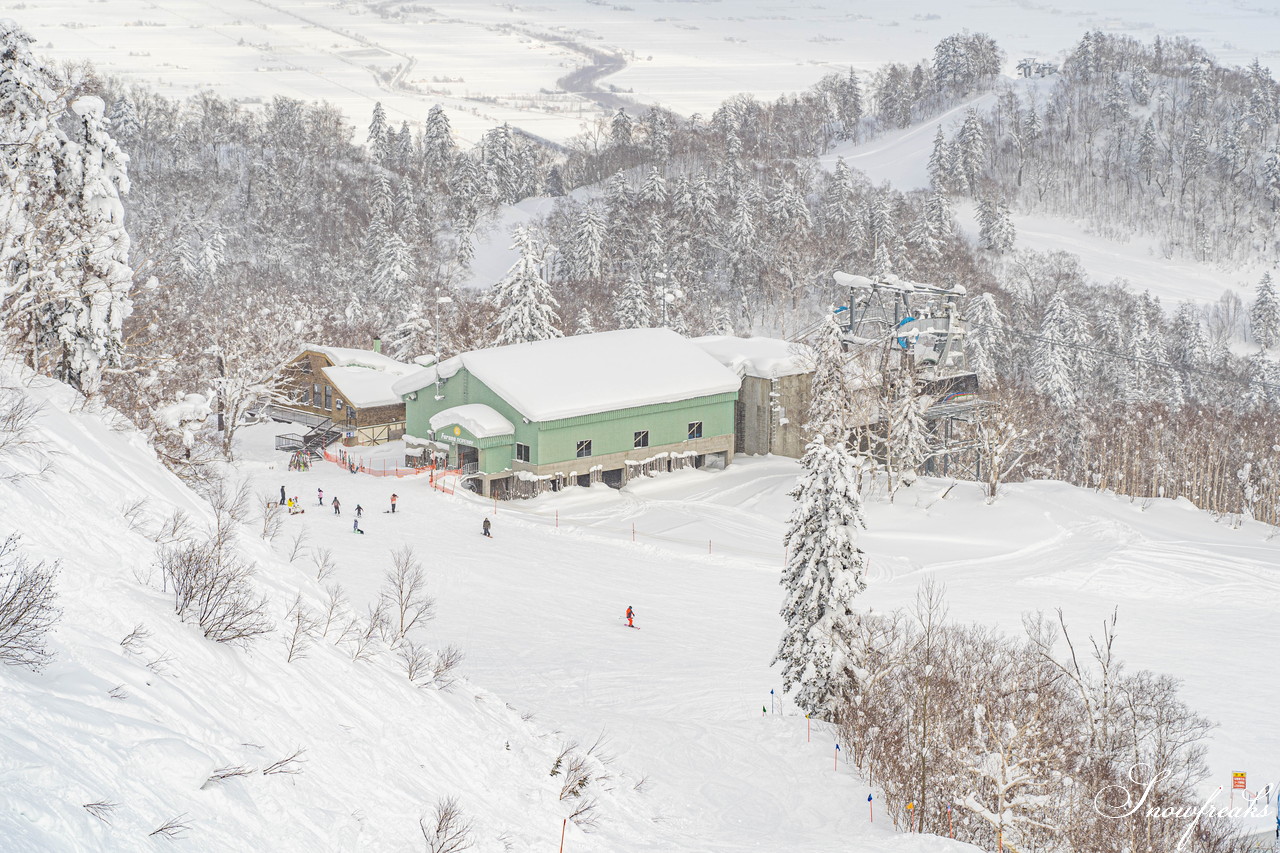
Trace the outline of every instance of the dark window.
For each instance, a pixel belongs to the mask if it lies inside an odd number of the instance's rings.
[[[302,373],[306,374],[310,374],[312,370],[311,364],[309,359],[305,359],[297,363],[299,368]]]
[[[588,457],[592,455],[592,440],[586,440],[577,442],[577,446],[576,457]]]
[[[335,408],[340,411],[344,409],[344,402],[341,398],[337,398],[335,402]]]
[[[528,445],[519,443],[516,443],[515,448],[517,461],[529,463],[530,459],[530,449]]]
[[[324,385],[324,404],[323,408],[328,409],[332,408],[332,388],[328,385]]]
[[[319,384],[315,383],[312,387],[312,398],[311,405],[317,408],[321,406],[321,393]]]
[[[688,439],[700,439],[703,435],[703,422],[692,422],[688,424]]]
[[[634,433],[634,437],[633,448],[643,448],[649,446],[649,430],[639,431]]]

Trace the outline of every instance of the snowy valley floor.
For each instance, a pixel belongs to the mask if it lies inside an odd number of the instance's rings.
[[[457,642],[468,655],[463,668],[470,680],[582,741],[604,732],[621,768],[647,778],[653,833],[637,835],[630,820],[628,848],[660,850],[943,850],[944,841],[887,837],[866,823],[865,788],[844,765],[832,771],[832,734],[815,726],[812,743],[805,743],[804,720],[786,703],[784,716],[760,714],[780,684],[769,665],[779,633],[781,537],[797,465],[780,458],[740,458],[724,472],[688,471],[637,482],[620,492],[598,487],[497,505],[466,493],[449,496],[430,489],[425,478],[383,479],[349,473],[328,462],[302,474],[283,471],[285,456],[269,450],[273,426],[249,431],[245,468],[262,494],[277,494],[281,485],[308,504],[307,514],[290,518],[286,538],[305,531],[309,544],[331,549],[339,565],[337,576],[358,604],[372,599],[393,548],[412,543],[426,566],[440,614],[429,631],[434,646]],[[947,483],[926,479],[889,502],[872,499],[862,547],[872,556],[865,606],[883,610],[908,605],[926,575],[946,582],[952,617],[1018,631],[1023,612],[1061,608],[1078,639],[1099,628],[1105,615],[1119,607],[1119,652],[1129,665],[1178,675],[1192,707],[1221,724],[1209,746],[1214,786],[1245,770],[1253,788],[1280,775],[1280,736],[1268,722],[1280,698],[1269,664],[1280,649],[1280,623],[1273,614],[1280,586],[1280,541],[1274,529],[1248,521],[1237,528],[1181,501],[1132,501],[1051,482],[1014,485],[995,505],[986,505],[977,485],[960,482],[942,499]],[[342,499],[343,518],[314,505],[317,486]],[[364,537],[350,530],[355,504],[365,506]],[[642,631],[626,631],[621,615],[633,605]],[[385,514],[391,492],[400,494],[400,512]],[[495,522],[492,541],[479,533],[485,516]]]

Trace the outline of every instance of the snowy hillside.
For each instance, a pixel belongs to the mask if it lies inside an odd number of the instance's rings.
[[[137,432],[113,429],[96,413],[66,413],[72,399],[65,388],[37,379],[27,393],[44,407],[32,433],[39,443],[35,457],[4,459],[3,533],[17,532],[29,560],[62,561],[57,588],[63,615],[53,639],[54,662],[39,674],[8,666],[0,670],[0,837],[4,851],[138,850],[163,841],[148,835],[178,817],[185,850],[244,850],[249,843],[271,850],[404,850],[422,844],[418,821],[442,797],[456,797],[466,817],[475,823],[476,850],[522,850],[547,841],[567,813],[559,798],[561,780],[548,775],[558,753],[574,737],[590,742],[595,731],[555,731],[551,721],[528,720],[497,696],[463,681],[446,690],[410,686],[394,654],[382,649],[367,661],[353,662],[353,642],[334,643],[336,628],[289,664],[285,630],[260,638],[249,649],[214,643],[175,616],[154,567],[157,534],[175,514],[186,514],[195,529],[211,523],[209,507],[159,466]],[[256,536],[256,517],[238,532],[242,554],[257,565],[257,583],[270,599],[270,617],[281,627],[296,593],[318,618],[324,597],[309,558],[290,565]],[[620,765],[610,769],[615,781],[598,794],[603,809],[644,825],[652,808],[632,787],[636,780]],[[575,850],[613,850],[616,822],[593,838],[574,837]],[[385,552],[362,568],[371,583],[390,563]],[[297,761],[269,774],[263,770],[301,750]],[[12,474],[44,465],[47,472],[14,480]],[[215,775],[237,767],[248,774],[217,781]],[[102,803],[99,820],[84,807]]]
[[[248,466],[255,476],[255,499],[286,486],[311,500],[318,485],[369,508],[360,538],[327,509],[288,518],[274,550],[260,538],[257,512],[238,532],[238,548],[257,567],[256,584],[270,599],[269,615],[280,629],[245,648],[212,642],[176,617],[154,565],[160,534],[176,513],[186,513],[194,530],[212,523],[210,507],[159,466],[137,432],[109,427],[105,415],[75,410],[66,388],[39,378],[24,392],[43,407],[32,432],[37,452],[3,459],[3,533],[18,532],[28,560],[62,561],[57,587],[63,615],[53,636],[54,661],[42,672],[0,667],[0,833],[6,853],[59,850],[134,851],[168,843],[155,831],[173,822],[178,849],[229,851],[254,846],[274,851],[422,849],[418,822],[443,797],[456,797],[480,851],[550,849],[558,840],[563,818],[586,800],[560,797],[564,775],[550,772],[565,745],[604,742],[588,763],[607,777],[586,786],[599,823],[589,834],[568,824],[566,851],[702,851],[851,849],[872,853],[973,848],[895,835],[881,823],[869,827],[858,808],[868,792],[845,765],[832,774],[830,736],[817,728],[807,744],[802,719],[759,714],[768,698],[774,576],[735,562],[695,560],[696,575],[671,554],[556,530],[501,514],[493,542],[478,537],[480,506],[432,492],[424,484],[352,476],[335,467],[286,475],[274,467],[285,457],[266,452]],[[396,655],[375,643],[369,660],[352,661],[356,643],[317,636],[302,658],[288,662],[287,612],[297,593],[317,619],[325,604],[314,561],[326,547],[357,612],[373,599],[394,546],[415,545],[440,613],[425,634],[428,647],[457,643],[468,657],[461,668],[472,677],[444,690],[410,686]],[[751,614],[736,628],[727,623],[743,600],[713,601],[726,572],[753,572]],[[629,602],[641,613],[642,632],[621,631],[618,615]],[[379,513],[391,488],[400,490],[402,514]],[[307,556],[285,558],[300,533]]]

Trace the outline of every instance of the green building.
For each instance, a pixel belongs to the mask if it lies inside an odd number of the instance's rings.
[[[734,452],[734,406],[741,382],[738,376],[702,349],[669,329],[632,329],[550,340],[468,352],[415,372],[394,383],[393,390],[405,400],[406,443],[426,456],[447,454],[449,464],[475,476],[471,481],[484,496],[527,497],[568,485],[588,485],[599,481],[618,488],[631,477],[679,468],[728,465]]]

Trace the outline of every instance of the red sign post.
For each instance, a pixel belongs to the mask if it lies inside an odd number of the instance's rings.
[[[1231,807],[1234,807],[1234,790],[1246,790],[1246,772],[1233,772],[1232,777]]]

